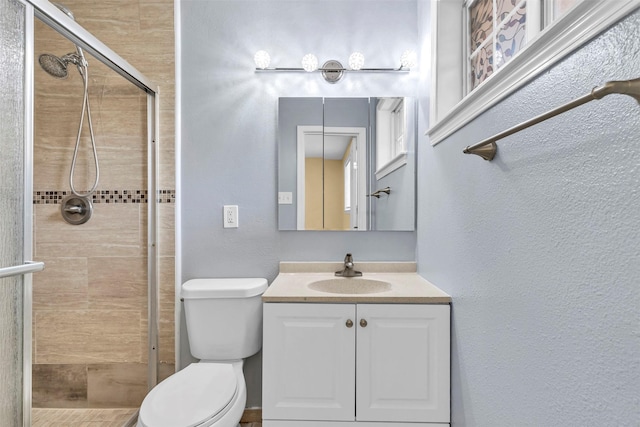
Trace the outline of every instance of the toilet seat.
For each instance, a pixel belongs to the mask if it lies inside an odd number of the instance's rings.
[[[151,427],[196,427],[209,426],[225,415],[233,404],[238,393],[238,382],[232,363],[193,363],[160,383],[145,397],[139,412],[139,425]]]

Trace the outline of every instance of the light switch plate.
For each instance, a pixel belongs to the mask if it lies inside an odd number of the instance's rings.
[[[292,192],[279,192],[278,195],[278,204],[292,204]]]

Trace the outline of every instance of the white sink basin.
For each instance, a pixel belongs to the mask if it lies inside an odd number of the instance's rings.
[[[318,280],[307,285],[309,289],[321,292],[337,294],[368,294],[379,293],[389,291],[392,287],[390,283],[378,280],[359,278],[331,278],[333,279]]]

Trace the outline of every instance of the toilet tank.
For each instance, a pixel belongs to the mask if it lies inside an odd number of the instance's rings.
[[[243,359],[257,353],[262,345],[262,305],[261,296],[268,287],[267,279],[262,278],[207,278],[189,280],[182,285],[181,294],[184,304],[187,331],[192,355],[202,360],[222,361]]]

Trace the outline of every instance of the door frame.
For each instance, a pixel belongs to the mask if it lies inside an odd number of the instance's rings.
[[[356,146],[358,167],[357,202],[357,206],[358,230],[363,231],[368,230],[367,217],[367,135],[367,129],[364,127],[335,127],[313,126],[302,126],[297,126],[297,152],[296,156],[297,164],[297,183],[296,194],[297,230],[305,230],[305,148],[306,147],[305,138],[309,136],[326,134],[342,136],[350,136],[356,138],[357,142]]]

